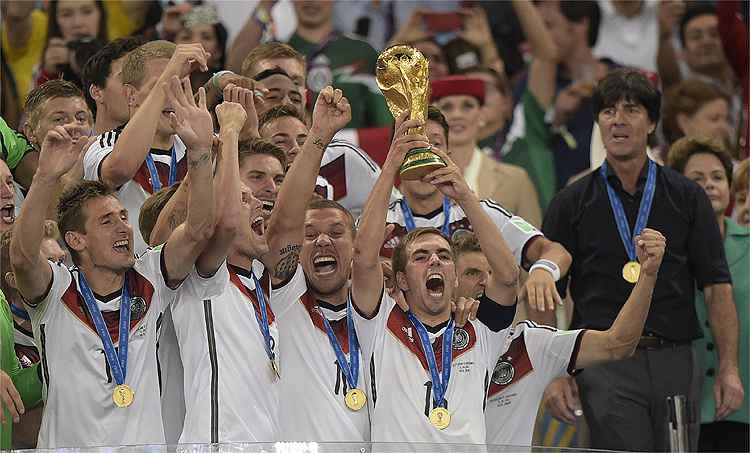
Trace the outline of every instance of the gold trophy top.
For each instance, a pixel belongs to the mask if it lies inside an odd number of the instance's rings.
[[[410,118],[426,122],[430,83],[429,85],[428,70],[429,62],[421,52],[415,48],[407,45],[397,45],[388,48],[378,56],[376,68],[376,77],[377,83],[385,98],[390,111],[396,119],[406,110],[410,110]],[[419,127],[409,131],[413,133],[424,134],[424,127]]]

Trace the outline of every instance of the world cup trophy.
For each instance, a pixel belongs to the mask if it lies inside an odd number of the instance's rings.
[[[409,119],[426,120],[429,95],[428,61],[420,51],[410,46],[404,45],[397,45],[388,48],[380,54],[377,60],[376,73],[377,83],[385,98],[390,111],[396,119],[406,110],[410,110]],[[416,180],[435,170],[447,166],[442,158],[427,148],[416,148],[408,151],[400,168],[400,178],[407,180]],[[424,126],[409,129],[409,132],[424,135]]]

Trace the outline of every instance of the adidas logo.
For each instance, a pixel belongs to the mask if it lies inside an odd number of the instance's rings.
[[[400,242],[400,238],[398,237],[393,237],[387,241],[384,245],[383,247],[387,249],[395,249],[398,245]]]

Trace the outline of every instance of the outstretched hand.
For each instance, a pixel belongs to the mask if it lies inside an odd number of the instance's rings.
[[[84,148],[88,143],[88,138],[85,134],[85,128],[79,126],[68,125],[64,126],[56,126],[48,132],[42,144],[37,173],[40,175],[56,179],[68,172],[79,160],[79,158]]]
[[[181,81],[176,76],[170,79],[166,88],[168,103],[172,105],[174,112],[170,114],[170,125],[186,146],[188,154],[198,151],[203,152],[211,149],[213,138],[213,124],[211,115],[207,108],[205,90],[201,87],[198,92],[199,100],[197,106],[192,95],[192,88],[188,77]]]

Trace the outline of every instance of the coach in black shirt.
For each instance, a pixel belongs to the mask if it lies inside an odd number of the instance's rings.
[[[718,407],[724,405],[736,410],[742,402],[743,392],[737,369],[738,322],[732,295],[730,277],[719,230],[708,198],[698,185],[674,171],[651,162],[646,155],[647,137],[653,132],[659,117],[660,94],[641,73],[630,70],[616,70],[601,81],[593,96],[594,116],[601,130],[607,157],[603,166],[560,192],[550,204],[543,225],[543,233],[551,240],[561,243],[574,257],[567,277],[559,282],[563,295],[567,280],[575,308],[571,328],[606,329],[610,327],[633,287],[639,268],[635,255],[626,249],[644,226],[660,231],[667,238],[667,250],[662,264],[642,339],[634,355],[627,360],[589,368],[576,377],[579,393],[572,378],[561,378],[549,385],[545,397],[548,409],[563,421],[574,421],[578,392],[591,433],[591,448],[649,451],[669,450],[666,397],[684,394],[688,399],[688,411],[693,421],[690,432],[691,451],[697,447],[701,377],[692,353],[691,341],[702,336],[694,309],[695,287],[705,292],[711,330],[715,336],[720,362],[715,392]]]

